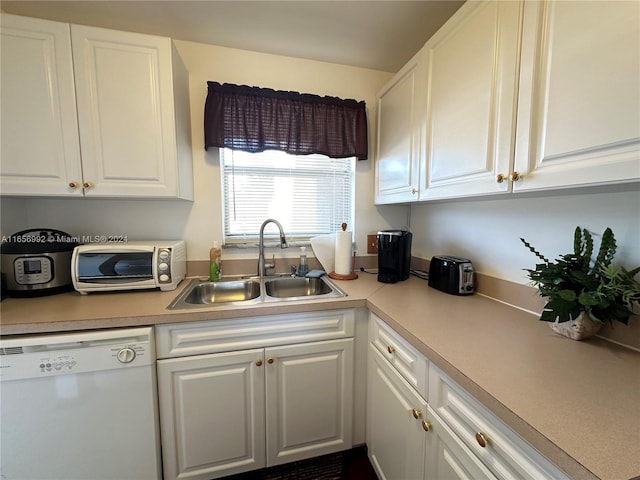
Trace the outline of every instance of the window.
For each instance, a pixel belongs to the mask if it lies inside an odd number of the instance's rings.
[[[226,244],[257,243],[260,225],[268,218],[274,218],[281,223],[290,241],[304,241],[314,236],[338,231],[344,221],[353,230],[355,177],[355,158],[332,159],[323,155],[292,155],[280,151],[270,150],[258,153],[252,153],[228,149],[220,149],[224,211],[224,232]],[[266,238],[275,234],[272,224],[265,232]]]

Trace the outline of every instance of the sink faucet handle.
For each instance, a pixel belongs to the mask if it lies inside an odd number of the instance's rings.
[[[290,269],[291,271],[291,276],[293,277],[297,276],[297,269],[296,265],[291,265]]]
[[[275,254],[273,254],[272,258],[272,262],[270,263],[265,263],[265,270],[267,269],[271,269],[275,268]]]

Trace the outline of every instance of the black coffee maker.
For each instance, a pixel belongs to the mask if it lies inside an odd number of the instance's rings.
[[[378,281],[384,283],[394,283],[408,279],[410,266],[411,254],[412,233],[405,230],[383,230],[378,232],[377,236],[378,254]]]

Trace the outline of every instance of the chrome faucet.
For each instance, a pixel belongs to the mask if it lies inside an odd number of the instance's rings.
[[[266,269],[275,268],[275,254],[274,257],[273,263],[265,263],[264,250],[264,232],[265,226],[269,223],[274,223],[278,227],[280,236],[280,248],[284,249],[288,247],[288,246],[285,234],[281,225],[277,220],[273,219],[266,219],[262,224],[260,228],[259,239],[259,247],[258,270],[258,274],[261,278],[266,274]]]

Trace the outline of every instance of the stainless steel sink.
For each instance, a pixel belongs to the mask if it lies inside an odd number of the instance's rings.
[[[249,280],[241,280],[212,282],[195,279],[191,281],[168,307],[170,309],[188,308],[199,306],[209,306],[213,304],[247,302],[259,300],[261,295],[261,286],[259,281]]]
[[[242,280],[240,281],[216,282],[207,282],[195,286],[185,298],[185,302],[193,304],[210,303],[224,303],[251,300],[260,296],[260,283],[248,280]]]
[[[315,278],[310,278],[283,276],[276,277],[255,277],[239,279],[229,279],[217,282],[200,279],[192,279],[167,308],[171,310],[178,309],[189,309],[222,304],[231,304],[244,305],[268,302],[276,302],[298,300],[312,300],[343,297],[347,295],[335,285],[327,277]]]
[[[279,278],[265,281],[265,291],[268,296],[279,298],[306,297],[329,294],[332,290],[331,287],[320,278],[307,278],[300,277],[296,278]]]

